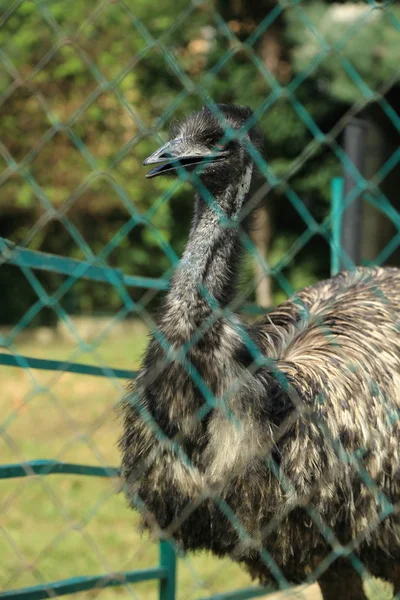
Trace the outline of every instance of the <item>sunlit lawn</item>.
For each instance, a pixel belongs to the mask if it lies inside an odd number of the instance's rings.
[[[137,534],[137,515],[128,509],[122,494],[117,494],[117,481],[99,478],[64,475],[0,480],[0,590],[22,587],[74,576],[144,568],[157,565],[158,545]],[[25,372],[19,368],[1,367],[0,421],[5,425],[4,434],[0,435],[0,463],[10,463],[45,458],[98,465],[118,465],[117,442],[120,426],[113,407],[123,391],[124,382],[98,377],[37,371]],[[219,560],[209,555],[202,554],[178,560],[178,599],[189,600],[249,585],[250,581],[241,569],[228,560]],[[96,363],[135,370],[146,341],[145,331],[138,326],[129,333],[115,339],[106,339],[98,346]],[[99,598],[106,600],[113,598],[131,598],[149,600],[157,598],[157,583],[152,582],[81,593],[78,599]],[[76,350],[75,344],[61,341],[41,344],[27,340],[16,347],[19,353],[31,356],[56,359],[68,359]],[[89,354],[74,355],[73,361],[93,362]],[[387,599],[389,595],[374,592],[370,598]]]

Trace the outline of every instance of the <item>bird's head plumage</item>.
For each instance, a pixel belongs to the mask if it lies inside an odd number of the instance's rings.
[[[174,125],[171,134],[171,139],[144,161],[144,165],[158,165],[147,173],[146,177],[150,178],[162,175],[175,175],[189,171],[195,171],[208,188],[213,192],[218,186],[222,187],[234,182],[243,172],[252,159],[249,143],[259,151],[262,145],[262,135],[260,130],[253,122],[253,114],[250,108],[231,105],[218,104],[213,108],[205,107],[201,110],[192,114],[184,120]]]

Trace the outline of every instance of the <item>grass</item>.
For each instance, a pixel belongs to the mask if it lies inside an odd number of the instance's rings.
[[[115,481],[98,478],[53,475],[48,477],[34,477],[0,481],[0,590],[22,587],[74,576],[144,568],[156,565],[158,561],[158,545],[137,533],[137,515],[128,509],[122,494],[118,494]],[[99,377],[37,371],[27,372],[19,368],[2,367],[2,392],[0,396],[0,411],[4,432],[0,437],[1,463],[12,463],[42,458],[101,465],[117,466],[119,458],[116,443],[119,435],[120,425],[113,409],[115,403],[123,392],[123,382]],[[112,339],[105,339],[96,350],[96,359],[89,353],[76,355],[76,346],[72,343],[56,341],[39,344],[27,338],[14,348],[18,353],[41,358],[63,359],[109,365],[121,368],[136,369],[146,342],[146,331],[137,326],[133,331]],[[178,560],[178,600],[190,600],[233,589],[251,585],[249,578],[239,567],[228,560],[220,560],[204,553]],[[79,594],[79,600],[98,598],[102,600],[121,599],[152,600],[157,598],[157,583],[147,583],[92,591]],[[384,588],[371,591],[370,598],[385,600],[390,597]],[[301,594],[303,598],[312,598],[307,594]]]

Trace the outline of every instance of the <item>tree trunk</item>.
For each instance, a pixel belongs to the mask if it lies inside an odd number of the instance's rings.
[[[258,0],[257,2],[249,0],[219,0],[218,7],[224,19],[235,26],[234,30],[236,35],[245,42],[247,36],[259,25],[269,12],[276,7],[278,0]],[[274,78],[281,83],[290,80],[290,61],[286,58],[287,50],[281,41],[285,25],[284,17],[280,14],[267,28],[261,36],[256,51]],[[267,206],[264,200],[257,215],[253,237],[253,241],[260,256],[267,264],[272,232],[271,220]],[[259,263],[254,258],[254,272],[256,284],[256,302],[263,307],[268,307],[272,305],[271,279]],[[268,196],[271,198],[273,192]],[[262,72],[259,77],[263,77]]]
[[[282,46],[281,42],[282,26],[282,22],[275,22],[269,26],[260,39],[259,50],[260,55],[266,66],[272,75],[279,81],[288,79],[288,63],[282,59]],[[271,221],[267,206],[264,202],[258,213],[253,236],[253,240],[259,254],[267,264],[272,232]],[[269,307],[273,304],[272,293],[272,286],[271,277],[265,273],[265,268],[264,270],[255,258],[255,263],[254,267],[256,284],[256,300],[257,304],[263,307]]]
[[[255,227],[253,233],[253,241],[257,249],[265,264],[267,263],[268,251],[270,245],[271,233],[271,227],[270,216],[266,205],[264,204],[257,213]],[[270,307],[272,303],[271,277],[265,273],[265,270],[256,258],[254,260],[255,281],[256,285],[255,291],[257,304],[262,307]]]

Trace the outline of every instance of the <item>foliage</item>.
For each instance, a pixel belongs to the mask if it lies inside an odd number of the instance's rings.
[[[330,96],[351,103],[362,100],[393,77],[400,59],[400,48],[398,42],[399,31],[400,7],[394,6],[390,14],[378,9],[372,10],[372,5],[364,2],[350,2],[343,5],[334,2],[328,7],[320,2],[306,2],[297,10],[288,12],[288,36],[294,44],[293,63],[295,71],[301,71],[312,61],[319,62],[319,55],[324,57],[322,63],[318,64],[317,75],[323,80],[320,84]]]
[[[8,155],[1,152],[0,167],[7,174],[1,177],[0,214],[0,234],[37,249],[84,258],[84,254],[61,218],[39,220],[50,207],[62,210],[94,253],[100,254],[134,214],[144,215],[151,211],[150,222],[162,237],[156,237],[148,227],[131,221],[117,247],[103,256],[111,264],[130,273],[158,277],[172,265],[160,246],[160,238],[168,241],[179,255],[187,233],[191,204],[187,186],[179,182],[170,201],[162,198],[170,192],[171,181],[145,181],[142,161],[166,135],[169,121],[201,106],[208,96],[216,101],[248,104],[258,111],[266,137],[265,158],[273,174],[283,177],[314,137],[313,124],[326,133],[365,90],[351,82],[348,64],[357,71],[365,85],[374,90],[395,72],[399,58],[395,37],[399,7],[392,8],[391,17],[373,10],[368,3],[348,3],[347,10],[359,10],[361,16],[349,20],[344,27],[333,27],[340,5],[321,0],[287,3],[287,8],[253,44],[244,44],[275,7],[274,2],[204,2],[160,0],[156,8],[146,0],[99,3],[94,1],[66,3],[62,0],[23,1],[5,20],[0,30],[0,92],[2,99],[1,139]],[[341,172],[340,160],[329,146],[322,146],[289,180],[290,186],[319,222],[327,214],[331,177]],[[282,190],[266,197],[275,224],[271,253],[272,258],[306,227]],[[304,283],[328,273],[328,246],[322,239],[314,238],[288,269],[289,278],[297,271],[296,282]],[[294,90],[273,100],[271,82],[262,58],[262,43],[278,23],[277,42],[285,51],[282,71],[277,82]],[[73,305],[78,312],[117,309],[119,298],[80,281],[72,287]],[[328,51],[313,69],[307,68],[324,46],[340,45],[340,55]],[[13,321],[21,313],[10,303],[7,319]],[[7,159],[21,164],[17,172],[6,168]],[[49,278],[44,279],[50,287],[56,283]],[[131,292],[136,300],[143,291]],[[312,118],[304,121],[304,109]]]

